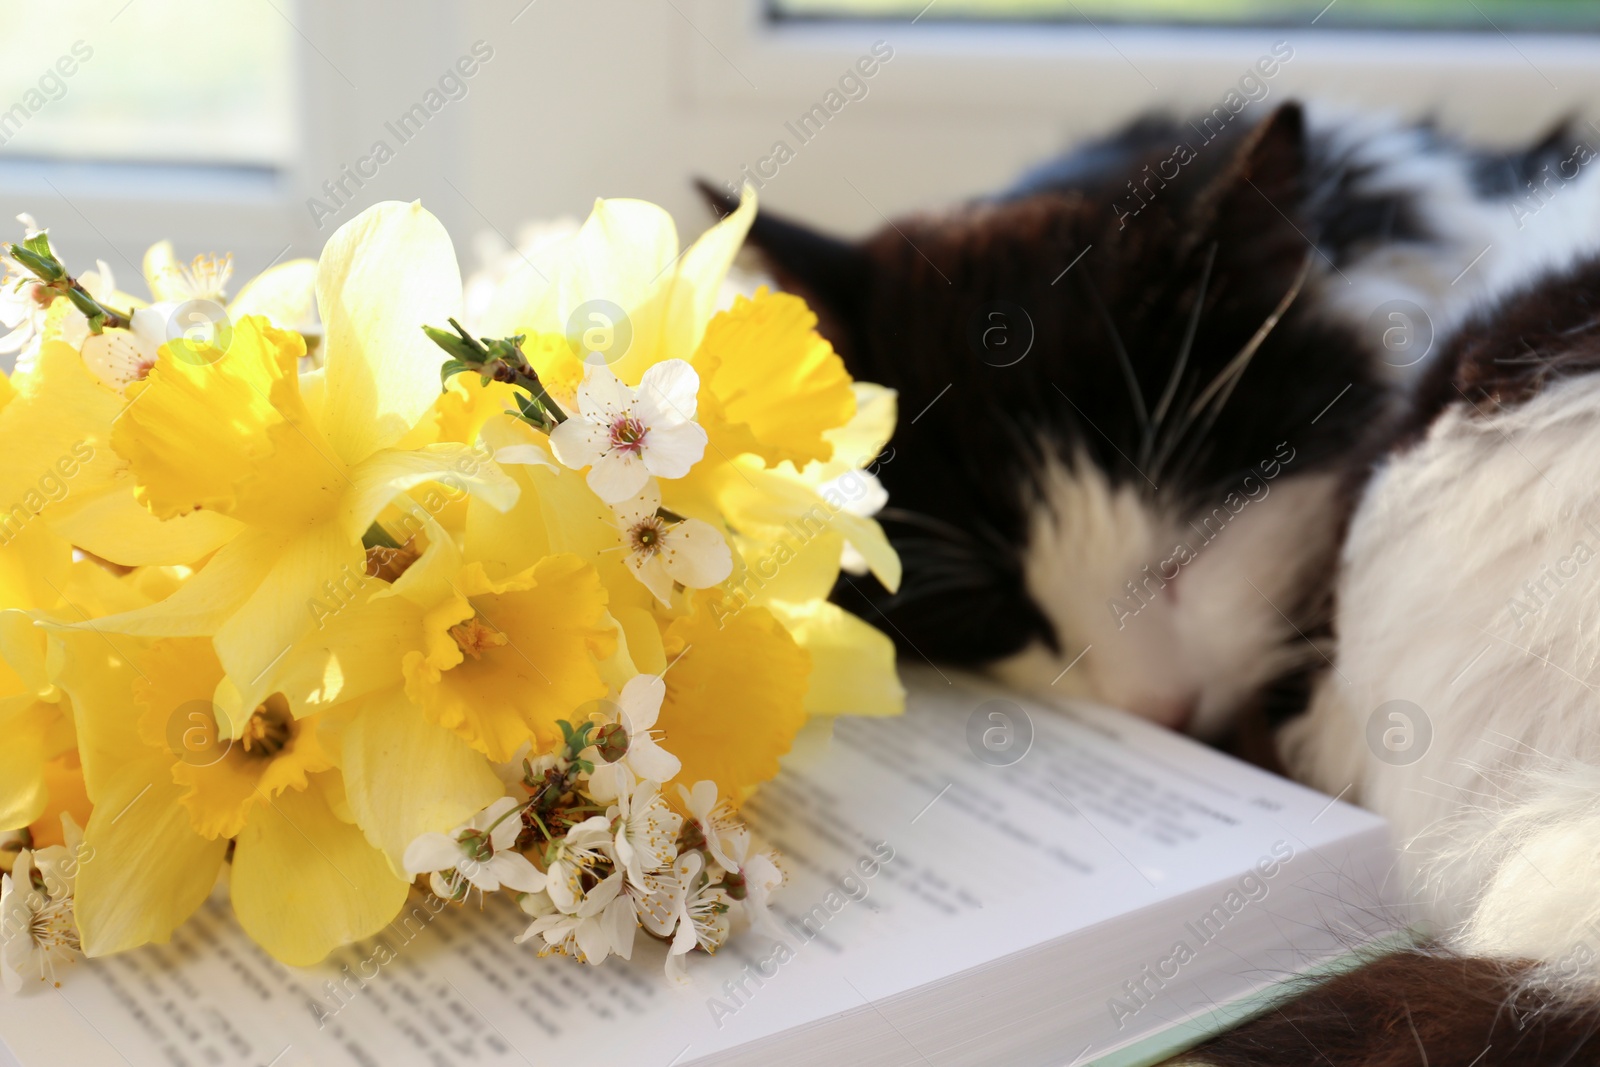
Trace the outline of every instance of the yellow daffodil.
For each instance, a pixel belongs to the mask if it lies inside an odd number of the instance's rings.
[[[385,851],[399,872],[405,848],[418,834],[457,824],[495,798],[502,788],[487,761],[507,761],[527,742],[544,751],[559,735],[556,720],[577,718],[582,708],[609,692],[601,666],[618,652],[618,628],[606,613],[606,593],[593,567],[572,553],[547,555],[513,573],[493,578],[481,562],[467,561],[447,531],[424,512],[417,516],[400,509],[384,516],[391,529],[418,528],[404,552],[371,551],[391,569],[376,570],[343,601],[320,604],[321,625],[286,654],[278,674],[291,714],[309,718],[336,708],[341,722],[338,750],[351,811],[371,842]]]
[[[722,794],[741,801],[754,787],[776,775],[779,761],[806,720],[805,696],[812,667],[811,658],[767,609],[753,606],[733,615],[715,592],[697,594],[692,612],[673,621],[665,631],[664,646],[671,665],[665,672],[666,694],[656,725],[665,747],[681,761],[680,782],[714,781]]]
[[[769,466],[787,460],[799,466],[832,458],[833,446],[825,434],[846,424],[856,411],[850,378],[836,352],[815,330],[816,317],[798,296],[770,292],[762,287],[752,300],[739,296],[731,308],[714,316],[692,361],[701,378],[700,401],[707,430],[717,453],[729,457],[745,453],[759,454]]]
[[[270,695],[252,712],[238,738],[230,741],[219,732],[211,693],[222,670],[205,640],[119,638],[115,648],[101,634],[65,633],[55,638],[62,646],[61,683],[73,698],[84,743],[86,781],[95,806],[83,839],[93,858],[81,865],[77,885],[77,917],[84,951],[91,957],[165,939],[209,894],[223,863],[230,835],[234,841],[230,886],[234,910],[246,932],[278,959],[300,966],[315,963],[340,944],[374,933],[394,917],[406,898],[407,884],[356,826],[340,818],[344,788],[318,736],[316,719],[293,719],[280,695]]]
[[[531,253],[525,267],[514,272],[498,287],[479,326],[486,335],[564,336],[583,357],[604,362],[621,381],[636,387],[646,369],[669,358],[688,359],[696,350],[721,299],[724,279],[756,213],[755,194],[748,188],[739,208],[707,231],[680,256],[677,231],[670,214],[654,204],[626,199],[597,200],[590,216],[576,233],[550,241]]]
[[[161,522],[133,500],[134,475],[109,445],[111,424],[127,403],[126,388],[153,369],[159,347],[176,324],[124,293],[104,292],[102,298],[118,306],[135,308],[133,326],[90,336],[83,314],[59,298],[45,317],[45,325],[27,371],[15,379],[15,400],[0,411],[0,439],[9,459],[0,475],[0,520],[12,529],[37,517],[73,544],[103,559],[126,565],[191,563],[211,553],[238,531],[238,525],[221,514],[203,512]],[[267,315],[278,326],[296,326],[305,316],[312,262],[299,260],[277,265],[249,283],[227,310],[230,316]],[[155,247],[146,261],[158,278],[167,272],[154,264],[171,258],[170,248]],[[158,300],[176,296],[154,279],[151,286]]]
[[[492,465],[476,464],[463,474],[466,446],[444,442],[406,451],[394,448],[433,405],[439,390],[436,351],[419,326],[450,317],[461,296],[451,244],[439,223],[418,205],[389,203],[370,208],[332,236],[318,266],[317,297],[325,332],[326,365],[302,383],[296,367],[304,349],[299,338],[252,316],[234,324],[228,348],[166,345],[147,379],[129,391],[133,402],[118,419],[112,445],[132,466],[140,501],[157,518],[171,520],[196,511],[221,513],[241,528],[192,579],[159,605],[98,621],[99,628],[150,636],[212,636],[227,677],[217,691],[228,734],[236,737],[251,709],[276,688],[272,672],[286,651],[318,624],[313,601],[364,572],[363,534],[389,501],[411,487],[449,474],[454,484],[506,508],[515,500],[516,486]]]
[[[438,724],[493,760],[504,761],[530,739],[547,746],[557,736],[556,719],[571,717],[579,707],[607,694],[597,663],[615,652],[615,627],[606,618],[607,593],[593,567],[573,553],[548,555],[517,572],[494,578],[479,561],[465,561],[449,535],[429,519],[416,542],[424,549],[392,582],[370,578],[345,606],[320,605],[324,623],[285,656],[280,678],[292,694],[291,711],[302,716],[400,684],[427,721]]]

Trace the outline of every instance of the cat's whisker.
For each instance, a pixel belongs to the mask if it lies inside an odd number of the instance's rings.
[[[897,507],[887,506],[879,511],[877,517],[881,522],[899,523],[941,533],[947,540],[972,542],[976,540],[970,532],[943,519],[925,513]]]
[[[1198,428],[1198,438],[1205,439],[1261,346],[1302,291],[1313,263],[1312,255],[1308,252],[1288,290],[1247,342],[1193,402],[1177,436],[1180,441],[1203,411],[1206,417]]]
[[[1199,282],[1196,298],[1187,322],[1184,339],[1162,395],[1152,416],[1152,420],[1159,430],[1173,400],[1193,347],[1210,277],[1219,243],[1213,241],[1209,249]]]
[[[1191,406],[1190,417],[1196,416],[1220,390],[1221,398],[1214,410],[1220,410],[1257,351],[1301,292],[1312,265],[1312,256],[1307,254],[1288,291],[1248,341],[1207,387]]]
[[[1107,331],[1128,389],[1131,402],[1141,432],[1140,467],[1145,464],[1152,441],[1152,424],[1132,362],[1120,334],[1105,305],[1086,270],[1080,274],[1097,314]]]
[[[1170,439],[1162,442],[1162,435],[1166,425],[1166,418],[1183,377],[1193,347],[1218,246],[1214,240],[1208,251],[1194,304],[1186,326],[1185,336],[1167,383],[1153,416],[1155,438],[1161,449],[1152,466],[1152,479],[1159,478],[1166,459],[1177,442]]]

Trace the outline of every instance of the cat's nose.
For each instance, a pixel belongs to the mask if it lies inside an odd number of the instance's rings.
[[[1185,732],[1193,719],[1199,703],[1199,693],[1177,694],[1147,694],[1129,702],[1127,710],[1179,732]]]

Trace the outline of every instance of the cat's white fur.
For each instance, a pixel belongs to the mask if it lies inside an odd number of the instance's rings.
[[[1204,736],[1216,732],[1240,703],[1263,684],[1318,653],[1296,637],[1285,611],[1294,610],[1290,599],[1306,582],[1305,568],[1331,553],[1338,530],[1324,520],[1337,487],[1334,475],[1293,476],[1293,446],[1282,455],[1261,457],[1278,476],[1270,479],[1258,471],[1237,489],[1219,493],[1214,507],[1199,520],[1163,513],[1131,484],[1113,488],[1094,464],[1083,458],[1069,468],[1053,461],[1043,476],[1044,504],[1035,511],[1025,564],[1027,584],[1065,644],[1058,655],[1036,645],[994,668],[1003,681],[1048,699],[1092,698]],[[1183,563],[1174,557],[1179,544],[1191,550]]]
[[[1438,929],[1467,954],[1545,960],[1562,981],[1600,981],[1600,409],[1600,378],[1562,382],[1512,411],[1481,418],[1459,406],[1439,419],[1421,444],[1388,460],[1370,486],[1347,538],[1338,593],[1338,667],[1319,684],[1311,711],[1286,730],[1283,753],[1295,775],[1328,792],[1344,794],[1388,817],[1402,846],[1402,872]]]
[[[1315,104],[1307,106],[1308,130],[1328,143],[1334,153],[1370,170],[1351,190],[1367,195],[1408,195],[1423,224],[1437,239],[1426,244],[1399,242],[1383,245],[1344,269],[1325,269],[1317,276],[1316,295],[1326,307],[1378,340],[1390,321],[1396,328],[1385,364],[1401,379],[1409,378],[1423,353],[1408,341],[1422,336],[1423,324],[1380,316],[1378,324],[1372,321],[1374,311],[1392,300],[1408,300],[1426,311],[1433,339],[1428,355],[1476,309],[1550,269],[1564,267],[1600,243],[1600,158],[1576,151],[1576,141],[1558,163],[1506,199],[1486,198],[1474,190],[1464,157],[1431,145],[1427,132],[1389,118]]]

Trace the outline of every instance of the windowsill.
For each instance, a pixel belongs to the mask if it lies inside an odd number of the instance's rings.
[[[261,166],[235,166],[175,163],[148,163],[66,160],[53,158],[0,156],[0,193],[15,195],[55,190],[68,197],[80,195],[97,198],[144,199],[190,203],[278,203],[284,195],[284,177],[278,169]]]
[[[138,278],[144,250],[153,232],[169,236],[185,251],[233,251],[241,277],[247,277],[288,252],[284,245],[296,238],[300,217],[285,173],[265,167],[79,161],[23,157],[0,158],[0,201],[31,213],[42,223],[74,236],[66,248],[78,269],[85,269],[84,255],[107,260],[121,285],[131,284]],[[8,219],[0,221],[0,234],[10,234]],[[215,246],[217,235],[225,235],[226,246]]]

